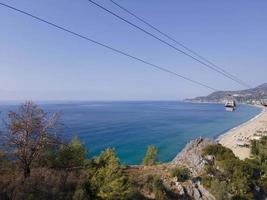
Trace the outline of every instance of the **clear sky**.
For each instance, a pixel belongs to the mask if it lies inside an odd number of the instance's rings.
[[[168,74],[153,69],[143,64],[112,52],[96,45],[88,43],[80,39],[0,6],[0,100],[173,100],[209,94],[211,91]],[[115,0],[119,3],[178,40],[253,86],[266,82],[267,66],[267,25],[267,0],[226,0],[222,1],[206,0],[197,1],[193,0]],[[219,74],[205,68],[200,64],[181,54],[108,14],[93,5],[86,0],[0,0],[0,1],[31,13],[85,35],[91,38],[152,62],[221,90],[228,90],[243,89],[243,87]],[[145,28],[145,26],[116,7],[107,0],[94,0],[115,12]]]

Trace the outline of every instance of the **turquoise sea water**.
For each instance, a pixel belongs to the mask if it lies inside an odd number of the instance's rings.
[[[253,117],[261,112],[261,109],[255,107],[244,105],[238,105],[236,112],[226,112],[222,104],[197,104],[171,101],[153,102],[138,102],[81,102],[40,104],[43,109],[48,112],[61,112],[61,120],[64,125],[63,136],[68,139],[74,136],[78,136],[89,150],[90,157],[98,154],[106,148],[111,147],[115,148],[122,163],[129,164],[140,164],[145,154],[148,145],[153,144],[159,148],[159,158],[161,162],[171,161],[176,155],[186,144],[190,140],[201,136],[202,137],[216,138],[221,134]],[[10,110],[16,110],[17,106],[0,104],[0,110],[3,116]]]

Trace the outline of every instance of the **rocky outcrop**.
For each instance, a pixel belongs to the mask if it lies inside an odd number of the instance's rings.
[[[208,192],[200,183],[195,183],[191,181],[189,181],[189,184],[185,187],[184,187],[186,191],[187,195],[188,195],[194,199],[195,200],[215,200],[215,197]]]
[[[172,164],[177,165],[183,165],[189,168],[194,176],[197,176],[203,169],[208,160],[202,156],[202,153],[203,149],[209,145],[214,144],[216,144],[217,143],[213,140],[209,139],[205,139],[199,138],[200,139],[193,140],[187,144],[185,148],[176,156],[172,162]]]
[[[207,191],[201,184],[200,180],[198,177],[207,163],[212,162],[213,157],[209,156],[205,157],[202,156],[203,150],[203,149],[209,145],[216,144],[215,140],[199,138],[195,140],[193,140],[187,144],[185,148],[177,155],[171,163],[173,165],[180,165],[188,167],[192,173],[192,180],[187,181],[187,182],[182,184],[178,182],[174,184],[180,192],[178,193],[182,194],[185,194],[195,200],[215,200],[214,196]]]
[[[175,193],[179,195],[179,199],[194,200],[215,200],[215,197],[211,194],[203,187],[199,181],[193,180],[189,180],[185,182],[180,182],[172,178],[172,180],[163,180],[164,182],[165,187],[168,188],[169,191],[175,191]]]
[[[203,149],[209,145],[216,144],[216,142],[210,139],[204,139],[200,138],[190,142],[186,146],[175,158],[172,162],[158,165],[150,166],[132,166],[125,169],[125,172],[130,173],[134,178],[136,185],[140,184],[139,187],[142,195],[149,199],[155,199],[155,194],[146,188],[144,183],[148,183],[149,178],[156,176],[160,177],[168,194],[169,199],[194,200],[215,200],[212,194],[203,187],[201,183],[201,173],[204,167],[208,163],[213,162],[213,157],[208,155],[204,157],[202,155]],[[184,166],[190,169],[191,173],[189,180],[181,181],[176,177],[173,177],[170,171],[178,166]]]

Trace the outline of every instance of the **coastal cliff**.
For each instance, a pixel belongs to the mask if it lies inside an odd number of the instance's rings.
[[[217,143],[213,140],[209,139],[198,138],[189,142],[186,146],[174,159],[171,163],[173,165],[180,165],[185,166],[190,169],[190,170],[192,174],[192,180],[190,180],[184,188],[187,192],[189,196],[190,196],[194,199],[207,200],[212,200],[216,198],[209,192],[209,191],[205,189],[199,180],[200,180],[199,176],[200,176],[204,169],[204,168],[213,158],[208,156],[206,157],[203,156],[203,150],[210,145],[213,145]]]
[[[190,141],[182,151],[176,156],[172,162],[173,164],[178,165],[184,165],[188,167],[195,176],[197,176],[202,171],[205,166],[206,162],[207,164],[207,159],[202,156],[203,149],[210,145],[216,144],[215,140],[207,139],[198,138],[198,139]]]
[[[151,166],[136,166],[127,168],[126,171],[132,175],[134,180],[136,180],[135,184],[138,185],[139,190],[143,196],[147,199],[157,199],[154,193],[147,189],[144,185],[142,180],[146,180],[150,177],[157,176],[163,181],[163,184],[166,189],[166,193],[169,199],[199,200],[214,200],[216,199],[203,185],[201,181],[201,175],[204,170],[205,166],[210,162],[209,157],[203,156],[203,150],[209,146],[217,144],[214,140],[208,139],[199,138],[189,142],[183,150],[169,163],[162,164]],[[185,168],[190,170],[190,177],[186,180],[182,180],[172,175],[172,169],[180,169]]]

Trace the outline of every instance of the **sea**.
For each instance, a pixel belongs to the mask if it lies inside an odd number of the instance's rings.
[[[143,158],[145,155],[148,145],[155,145],[158,149],[158,158],[160,162],[169,162],[181,151],[190,140],[201,137],[216,138],[227,131],[247,121],[260,113],[261,109],[257,107],[242,104],[238,105],[235,112],[226,112],[223,104],[193,103],[174,101],[132,101],[96,102],[80,102],[41,102],[37,104],[48,113],[56,112],[60,113],[62,126],[60,135],[68,142],[74,137],[78,137],[88,150],[88,157],[92,157],[98,155],[107,148],[115,148],[118,156],[123,164],[133,165],[142,163]],[[18,107],[17,103],[10,105],[7,103],[0,103],[0,110],[2,118],[6,117],[8,111],[16,111]]]

